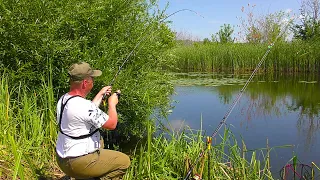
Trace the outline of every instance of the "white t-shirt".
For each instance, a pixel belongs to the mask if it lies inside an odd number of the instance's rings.
[[[66,134],[73,137],[78,137],[82,135],[87,135],[99,128],[109,119],[109,116],[101,110],[92,102],[81,97],[74,97],[68,101],[63,110],[61,121],[61,129],[64,135],[59,130],[56,148],[58,155],[62,158],[71,157],[75,157],[87,154],[96,151],[100,146],[100,135],[99,130],[91,136],[83,139],[74,139],[69,137],[65,135]],[[72,96],[67,93],[58,100],[57,107],[57,123],[59,123],[61,106],[61,100],[64,103]]]

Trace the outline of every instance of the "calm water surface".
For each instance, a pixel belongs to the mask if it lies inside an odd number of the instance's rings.
[[[317,77],[307,75],[303,76],[275,76],[271,77],[261,76],[254,77],[254,82],[250,83],[247,89],[227,120],[227,124],[233,133],[238,139],[242,136],[248,149],[264,148],[267,147],[267,138],[270,147],[286,145],[294,145],[289,148],[275,148],[271,153],[271,168],[273,173],[277,175],[280,170],[295,154],[301,162],[309,165],[314,161],[319,167],[320,163],[320,132],[319,134],[320,122],[319,116],[320,108],[320,87]],[[175,106],[168,118],[171,125],[175,128],[179,128],[186,125],[194,129],[201,129],[201,115],[202,117],[202,127],[205,131],[206,135],[211,135],[218,125],[235,99],[243,85],[247,77],[234,77],[200,76],[195,75],[191,76],[185,76],[181,79],[175,82],[175,94],[171,97],[175,102],[171,105]],[[188,81],[198,85],[187,84]],[[223,128],[218,132],[223,134]],[[224,81],[228,81],[225,83],[220,83]]]

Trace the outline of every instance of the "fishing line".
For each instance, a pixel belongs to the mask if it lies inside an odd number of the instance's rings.
[[[153,28],[149,28],[154,24],[152,23],[150,23],[146,29],[141,35],[138,39],[141,39],[135,46],[127,56],[124,61],[118,69],[118,70],[113,77],[109,84],[109,86],[112,86],[116,79],[123,67],[129,59],[130,57],[133,53],[138,47],[151,33],[150,34],[146,34]],[[202,17],[204,17],[200,15],[200,14],[195,11],[188,9],[182,9],[175,12],[174,12],[163,19],[159,21],[159,25],[160,24],[170,17],[182,11],[189,11],[194,13]],[[108,94],[104,93],[102,99],[103,105],[105,109],[105,113],[107,111],[106,108],[106,99],[107,95]],[[107,141],[109,141],[109,131],[107,131]],[[164,11],[162,11],[159,17],[161,17],[163,15]],[[119,99],[120,96],[120,93],[117,93]],[[109,144],[108,142],[107,147],[109,150]]]
[[[227,119],[239,101],[247,87],[252,80],[254,76],[262,64],[265,60],[271,49],[274,45],[274,44],[278,39],[280,37],[285,33],[291,21],[293,21],[293,18],[291,18],[288,22],[286,26],[283,28],[275,39],[274,42],[269,45],[267,50],[264,55],[258,63],[256,67],[243,87],[238,94],[236,98],[233,102],[228,110],[213,133],[212,133],[211,137],[214,138],[218,132],[225,123]],[[208,148],[204,148],[197,158],[195,162],[190,168],[184,180],[186,180],[189,178],[194,167],[199,161],[202,156],[204,155],[205,151]]]
[[[138,39],[142,38],[135,46],[130,52],[127,56],[124,61],[118,69],[118,70],[113,77],[109,84],[109,86],[112,86],[116,79],[123,67],[129,59],[130,57],[133,53],[138,47],[141,43],[142,42],[148,37],[148,35],[151,35],[151,33],[149,34],[147,33],[153,28],[149,28],[154,24],[152,23],[150,23],[144,32]],[[204,17],[195,11],[188,9],[183,9],[176,11],[171,14],[163,19],[159,21],[159,25],[160,24],[170,17],[176,14],[177,13],[184,11],[189,11],[195,13],[195,14],[200,16],[200,17],[204,18]],[[104,94],[102,99],[104,99],[106,98],[106,94]],[[162,16],[164,12],[163,11],[160,15],[160,17]]]

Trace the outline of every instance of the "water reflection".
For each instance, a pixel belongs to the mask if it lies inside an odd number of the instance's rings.
[[[266,146],[266,139],[269,139],[269,146],[279,146],[289,144],[295,145],[293,149],[279,149],[274,152],[272,159],[274,169],[279,169],[292,157],[293,153],[298,155],[299,160],[307,164],[314,162],[319,165],[320,163],[320,156],[317,151],[320,147],[320,142],[318,141],[320,124],[319,118],[320,100],[320,87],[317,76],[305,74],[301,76],[288,76],[280,75],[258,76],[251,82],[240,101],[226,122],[233,125],[231,130],[240,138],[241,135],[246,143],[248,149],[262,148]],[[195,73],[190,76],[183,74],[183,79],[179,78],[175,79],[176,89],[177,94],[171,98],[179,102],[172,105],[176,106],[168,119],[173,122],[175,129],[186,124],[195,129],[200,129],[200,120],[202,119],[204,130],[210,135],[224,116],[226,112],[238,94],[248,76],[246,75],[213,75],[215,74],[197,76]]]

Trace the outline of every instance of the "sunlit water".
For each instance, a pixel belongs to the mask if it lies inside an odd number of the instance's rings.
[[[268,147],[273,147],[287,145],[292,145],[292,147],[286,148],[274,148],[271,152],[271,169],[274,175],[278,175],[281,168],[296,154],[301,163],[311,165],[311,161],[320,166],[320,154],[318,153],[320,149],[319,128],[319,119],[320,87],[315,78],[305,77],[299,77],[272,78],[267,80],[261,77],[255,79],[250,84],[238,103],[226,121],[227,125],[238,139],[243,138],[248,149],[266,148],[268,139]],[[194,129],[200,129],[202,120],[202,129],[205,130],[206,135],[211,135],[230,107],[243,85],[243,83],[237,84],[219,85],[210,83],[196,86],[193,85],[175,86],[175,94],[170,98],[177,102],[171,103],[174,107],[168,119],[173,128],[178,129],[184,126],[188,126]],[[218,132],[223,134],[223,128]],[[198,79],[203,81],[203,76]]]

